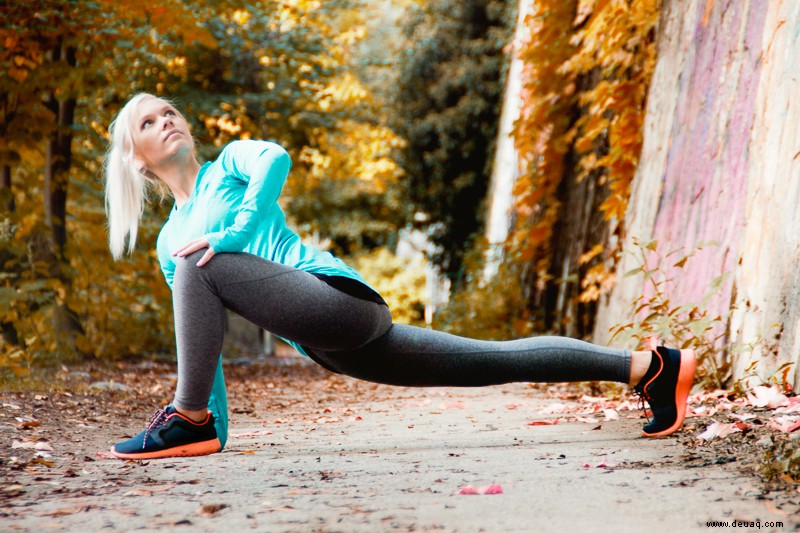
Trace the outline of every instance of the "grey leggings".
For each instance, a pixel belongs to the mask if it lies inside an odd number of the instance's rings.
[[[186,410],[205,410],[212,387],[225,330],[225,307],[275,335],[301,344],[313,359],[330,370],[369,381],[406,386],[481,386],[515,382],[614,381],[626,383],[629,378],[631,353],[626,350],[606,348],[569,338],[546,336],[510,341],[480,341],[427,329],[392,323],[390,311],[379,299],[350,294],[309,273],[255,256],[241,253],[220,253],[199,269],[196,264],[202,255],[203,249],[183,259],[177,258],[174,276],[173,295],[178,361],[178,382],[174,404]]]

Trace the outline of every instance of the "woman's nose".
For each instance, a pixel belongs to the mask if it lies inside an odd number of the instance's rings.
[[[168,117],[164,117],[162,124],[162,129],[166,129],[167,127],[172,125],[173,123],[172,117],[166,116]]]

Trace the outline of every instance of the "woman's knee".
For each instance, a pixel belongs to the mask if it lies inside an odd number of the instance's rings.
[[[176,288],[201,282],[206,282],[205,276],[206,272],[205,268],[212,263],[210,262],[202,267],[198,267],[197,265],[206,250],[200,250],[184,257],[176,257],[174,260],[175,264],[175,268],[173,276],[173,284]]]

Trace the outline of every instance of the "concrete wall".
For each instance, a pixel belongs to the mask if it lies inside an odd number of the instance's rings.
[[[713,279],[726,271],[731,274],[709,304],[710,313],[726,315],[732,301],[750,302],[732,315],[730,323],[731,334],[748,343],[760,335],[770,338],[765,351],[775,350],[779,359],[764,358],[765,372],[781,361],[796,360],[800,349],[800,138],[797,131],[800,126],[800,58],[800,3],[792,0],[665,0],[658,38],[658,62],[649,93],[642,158],[633,185],[626,223],[628,238],[658,239],[663,251],[683,247],[688,250],[700,241],[716,241],[718,246],[708,247],[689,261],[683,271],[677,270],[670,294],[672,302],[699,302]],[[609,328],[623,319],[631,301],[644,290],[642,278],[623,278],[599,309],[594,340],[606,343]],[[633,268],[635,262],[626,254],[619,272]],[[739,375],[748,362],[744,359],[737,361]],[[624,248],[633,249],[629,239]]]

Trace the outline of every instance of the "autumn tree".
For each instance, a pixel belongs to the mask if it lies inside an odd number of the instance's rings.
[[[470,0],[462,1],[434,0],[411,10],[405,23],[407,47],[402,57],[396,95],[396,130],[408,141],[400,159],[408,173],[408,200],[422,216],[432,240],[439,248],[433,259],[454,281],[463,278],[462,264],[465,252],[482,225],[482,203],[487,192],[502,97],[507,59],[502,50],[509,41],[514,18],[513,5],[507,2]]]
[[[202,159],[213,157],[229,140],[256,137],[279,141],[291,152],[296,164],[286,191],[316,190],[305,179],[319,173],[315,188],[332,180],[356,181],[365,195],[396,181],[400,170],[384,156],[397,141],[391,132],[364,120],[358,81],[348,73],[349,49],[359,36],[357,5],[346,1],[314,2],[163,1],[101,0],[89,3],[64,0],[4,4],[2,33],[4,74],[0,79],[0,179],[4,265],[0,301],[4,337],[0,366],[20,369],[20,363],[65,349],[59,342],[58,309],[63,308],[74,322],[73,337],[77,350],[104,356],[167,350],[172,345],[170,298],[151,249],[169,203],[155,204],[142,221],[139,252],[130,259],[112,264],[107,250],[101,174],[109,121],[131,95],[142,90],[174,98],[193,125]],[[303,223],[304,210],[288,202],[288,211]],[[332,225],[320,228],[347,236]],[[324,207],[335,203],[323,197]]]

